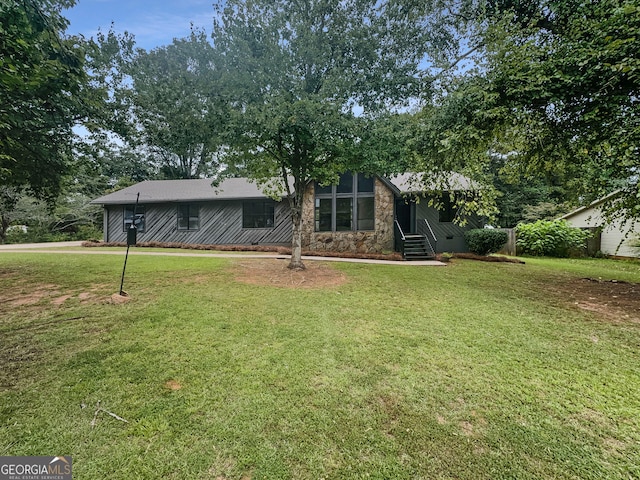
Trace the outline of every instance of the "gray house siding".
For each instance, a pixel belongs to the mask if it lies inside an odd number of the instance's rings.
[[[439,210],[428,206],[426,201],[422,201],[416,205],[416,218],[418,222],[424,219],[428,221],[437,239],[436,251],[439,253],[446,252],[468,252],[468,248],[464,238],[464,233],[471,229],[482,227],[482,223],[478,217],[470,217],[464,228],[452,222],[439,222]]]
[[[246,245],[254,244],[277,245],[286,245],[291,243],[292,229],[289,208],[285,202],[275,203],[274,228],[242,228],[243,202],[237,200],[210,202],[189,202],[190,205],[199,205],[199,230],[178,230],[178,203],[145,203],[145,230],[138,232],[137,238],[138,242],[148,241],[219,245],[231,244]],[[126,242],[126,236],[124,229],[124,205],[105,205],[105,222],[104,241],[109,242]]]

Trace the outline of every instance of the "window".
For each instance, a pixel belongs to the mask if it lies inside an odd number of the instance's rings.
[[[450,196],[448,193],[444,193],[441,198],[442,206],[439,210],[439,222],[444,223],[448,223],[453,222],[457,214],[457,210],[454,201],[452,201]]]
[[[124,207],[123,219],[124,217],[123,227],[123,231],[127,231],[130,227],[132,223],[134,223],[138,231],[143,232],[145,229],[145,205],[128,205]]]
[[[374,177],[366,177],[362,174],[358,174],[358,181],[357,179],[358,187],[358,193],[374,193]]]
[[[374,197],[359,197],[357,200],[357,215],[358,213],[357,222],[357,230],[374,230]]]
[[[341,175],[337,185],[324,187],[316,184],[315,189],[315,231],[339,231],[374,230],[374,178],[358,174],[345,173]]]
[[[275,210],[275,201],[247,201],[243,203],[243,228],[273,228],[275,224],[275,220],[274,216]]]
[[[335,231],[344,231],[353,230],[353,198],[336,198],[336,222]]]
[[[331,231],[332,227],[332,199],[316,198],[315,203],[315,231]]]
[[[199,205],[185,204],[183,205],[178,205],[178,230],[199,230]]]

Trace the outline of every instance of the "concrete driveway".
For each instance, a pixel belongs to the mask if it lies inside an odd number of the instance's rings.
[[[0,245],[0,250],[11,250],[34,249],[48,248],[71,247],[78,247],[82,245],[83,241],[70,241],[66,242],[59,242],[37,243],[18,244],[14,244]]]
[[[70,242],[61,242],[18,244],[0,245],[0,253],[22,252],[27,253],[72,254],[90,254],[123,255],[125,248],[114,248],[113,251],[97,250],[88,247],[82,250],[55,250],[55,248],[66,247],[82,247],[82,241],[72,241]],[[155,256],[166,256],[232,258],[262,258],[287,259],[291,256],[274,253],[253,253],[243,254],[238,252],[230,253],[209,253],[169,252],[146,251],[142,248],[133,248],[128,254],[132,255]],[[446,264],[435,260],[411,261],[399,261],[333,257],[311,256],[303,256],[302,259],[306,261],[317,261],[340,262],[394,265],[417,266],[446,266]]]

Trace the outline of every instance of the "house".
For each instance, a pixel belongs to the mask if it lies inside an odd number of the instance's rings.
[[[145,181],[94,200],[104,208],[104,242],[125,242],[127,230],[134,220],[138,229],[138,241],[172,242],[219,245],[291,245],[292,227],[287,198],[276,201],[270,198],[254,183],[244,178],[229,178],[214,187],[210,179]],[[446,194],[441,211],[429,206],[417,189],[412,187],[409,174],[391,178],[347,173],[341,176],[337,185],[322,186],[311,181],[306,188],[303,205],[303,246],[304,250],[362,253],[379,253],[397,250],[421,258],[440,252],[466,251],[464,231],[480,226],[479,219],[471,218],[464,228],[453,222],[456,214]],[[462,181],[456,189],[469,188],[470,183]]]
[[[603,254],[607,255],[623,257],[640,257],[640,248],[633,245],[640,242],[640,224],[635,224],[639,221],[616,219],[609,222],[602,217],[602,205],[618,193],[614,193],[597,200],[587,206],[582,207],[560,218],[568,221],[573,226],[579,228],[589,228],[596,229],[600,236],[600,250]]]

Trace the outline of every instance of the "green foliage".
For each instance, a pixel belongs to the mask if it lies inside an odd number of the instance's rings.
[[[591,233],[571,226],[566,220],[558,220],[550,221],[540,220],[533,223],[522,223],[517,226],[517,246],[524,254],[552,256],[555,257],[566,257],[573,253],[584,253],[585,246],[585,242],[591,235]]]
[[[220,168],[219,161],[220,137],[228,115],[219,80],[220,74],[214,62],[214,50],[203,31],[192,31],[190,38],[174,39],[173,43],[150,51],[137,50],[126,66],[133,85],[127,91],[132,108],[132,119],[139,128],[135,130],[150,162],[158,167],[163,178],[197,178],[216,175]]]
[[[99,206],[90,204],[91,198],[80,193],[72,193],[68,192],[56,199],[54,207],[34,197],[24,194],[16,196],[10,212],[6,213],[7,219],[7,225],[23,225],[27,227],[26,233],[19,228],[8,229],[3,243],[20,243],[98,239],[102,238],[101,228],[102,212]]]
[[[640,101],[640,62],[638,58],[637,33],[640,29],[640,6],[637,1],[604,0],[597,2],[537,2],[527,11],[512,9],[500,12],[501,20],[490,27],[488,48],[493,89],[501,94],[499,104],[512,107],[510,120],[517,126],[521,147],[520,169],[526,173],[543,171],[564,173],[570,187],[590,201],[621,187],[627,214],[635,217],[640,210],[636,183],[628,181],[635,176],[640,163],[640,153],[637,148],[640,138]],[[618,204],[606,206],[616,214],[623,212]]]
[[[418,138],[432,162],[438,163],[438,154],[453,158],[446,161],[475,165],[478,170],[492,172],[486,153],[497,155],[504,160],[499,173],[507,177],[524,179],[525,184],[532,185],[542,180],[551,187],[562,186],[572,197],[555,199],[553,203],[582,199],[593,200],[620,188],[619,203],[609,202],[605,205],[606,215],[636,217],[640,214],[637,174],[640,165],[640,101],[640,61],[638,57],[637,34],[640,29],[640,5],[637,0],[608,0],[583,2],[534,0],[525,2],[503,1],[445,3],[443,12],[452,12],[456,22],[452,26],[458,45],[468,45],[468,56],[454,48],[441,51],[450,58],[449,65],[456,65],[464,59],[466,67],[458,76],[443,83],[443,95],[427,99],[422,123],[424,130]],[[536,205],[537,192],[523,192],[525,204]],[[521,213],[515,205],[507,205],[508,223]]]
[[[383,4],[367,0],[321,0],[310,2],[261,0],[253,2],[230,0],[215,2],[218,13],[212,36],[227,95],[233,108],[227,138],[231,162],[272,192],[286,195],[289,200],[294,228],[292,266],[302,266],[300,257],[302,196],[309,181],[314,180],[324,184],[335,182],[339,174],[348,171],[371,171],[372,150],[381,155],[374,162],[379,169],[382,157],[396,163],[403,161],[388,151],[399,147],[379,140],[378,133],[385,138],[396,136],[398,129],[386,130],[373,122],[373,116],[389,113],[390,107],[407,106],[409,99],[419,94],[423,83],[418,72],[426,43],[415,41],[421,30],[394,2]],[[365,108],[364,114],[358,118],[354,113],[355,106]]]
[[[459,85],[459,89],[442,96],[433,96],[423,108],[414,118],[414,130],[411,145],[416,155],[414,162],[414,171],[425,172],[423,182],[425,188],[440,191],[445,191],[460,188],[449,184],[450,172],[457,172],[473,180],[479,188],[468,192],[468,196],[458,196],[455,200],[457,209],[465,215],[474,213],[493,220],[498,213],[496,206],[496,199],[498,192],[493,183],[492,171],[490,167],[496,147],[494,128],[496,112],[490,111],[492,99],[488,94],[484,82],[474,82],[465,83],[453,82]],[[482,136],[477,132],[485,132],[487,136]]]
[[[6,234],[5,244],[11,244],[32,243],[51,242],[101,240],[103,236],[101,231],[95,225],[79,225],[71,231],[53,231],[47,227],[36,225],[38,226],[30,227],[25,232],[20,229],[10,229]]]
[[[497,252],[504,246],[508,239],[508,235],[507,232],[500,230],[486,228],[488,229],[474,229],[465,232],[464,237],[468,247],[471,252],[480,255],[488,255]]]
[[[74,5],[74,1],[3,0],[0,4],[0,107],[0,182],[5,186],[26,187],[41,197],[53,198],[59,193],[62,180],[72,161],[73,126],[92,109],[87,101],[92,91],[84,66],[84,49],[82,40],[63,36],[68,21],[61,16],[61,10]]]

